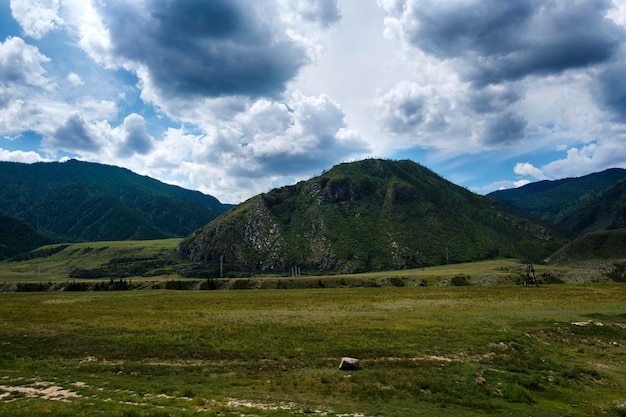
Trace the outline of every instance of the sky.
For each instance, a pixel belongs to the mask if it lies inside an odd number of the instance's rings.
[[[626,0],[27,0],[0,0],[0,160],[30,163],[76,159],[119,166],[167,182],[215,196],[224,203],[239,203],[253,195],[315,176],[337,164],[368,158],[412,159],[458,185],[480,194],[537,181],[581,176],[613,167],[626,168]]]

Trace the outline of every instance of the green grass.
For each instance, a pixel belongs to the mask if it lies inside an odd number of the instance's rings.
[[[99,283],[119,280],[132,281],[134,288],[196,288],[207,278],[219,278],[219,265],[214,265],[210,268],[192,264],[174,252],[181,239],[165,239],[167,240],[95,242],[46,246],[11,260],[0,262],[0,290],[7,290],[15,284],[25,283],[42,285],[42,290],[66,288],[68,283],[82,282],[94,286]],[[215,283],[215,287],[232,289],[253,288],[295,288],[377,286],[405,287],[442,285],[453,285],[458,282],[474,285],[511,285],[520,283],[526,266],[515,259],[499,259],[487,261],[446,265],[424,268],[344,275],[318,276],[304,276],[293,279],[287,274],[279,275],[231,276],[225,271],[225,280]],[[610,270],[591,269],[563,266],[535,265],[536,275],[541,282],[550,283],[558,282],[575,283],[600,282],[609,281]],[[245,279],[237,281],[236,277]]]
[[[543,416],[624,415],[626,383],[624,356],[626,336],[626,293],[622,284],[564,285],[534,287],[504,286],[365,288],[233,291],[167,291],[0,293],[0,416],[289,416],[296,415],[437,416]],[[363,362],[361,371],[343,372],[337,369],[341,356],[356,356]]]
[[[55,282],[68,280],[73,270],[93,270],[124,265],[131,273],[124,276],[135,277],[140,277],[147,272],[151,278],[157,277],[164,278],[171,276],[181,278],[176,272],[176,266],[187,264],[184,260],[177,257],[173,252],[182,239],[166,239],[162,240],[130,241],[93,242],[57,245],[49,245],[23,255],[17,258],[0,263],[0,281],[9,282]],[[157,265],[152,265],[146,270],[132,275],[132,267],[138,264],[145,264],[150,261],[157,262]]]

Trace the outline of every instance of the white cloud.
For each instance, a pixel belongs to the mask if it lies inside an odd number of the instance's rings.
[[[606,15],[618,24],[622,26],[626,27],[626,1],[622,0],[612,0],[613,6]]]
[[[37,39],[41,38],[49,32],[62,26],[64,22],[59,15],[59,0],[10,0],[11,12],[15,20],[21,25],[22,29],[27,36]]]
[[[609,167],[619,167],[626,168],[626,147],[624,147],[624,141],[626,138],[626,134],[623,134],[614,140],[598,143],[591,143],[578,148],[573,147],[568,150],[565,158],[553,161],[542,167],[542,171],[554,177],[559,178],[585,175],[589,173],[601,171]]]
[[[527,162],[523,163],[517,163],[514,168],[514,172],[519,175],[530,176],[538,180],[543,180],[547,178],[543,172],[538,168]]]
[[[24,40],[18,37],[8,37],[4,42],[0,42],[0,82],[5,85],[14,86],[19,89],[24,84],[48,89],[52,87],[52,83],[46,76],[46,72],[42,64],[51,61],[48,57],[40,53],[37,47],[25,43]]]
[[[30,163],[41,162],[46,161],[37,152],[31,151],[23,151],[19,150],[15,151],[11,151],[4,149],[0,148],[0,160],[5,161],[26,163]]]
[[[531,181],[527,179],[522,179],[524,180],[515,181],[513,185],[514,185],[515,188],[518,188],[526,185],[530,183],[531,183]]]
[[[154,147],[154,140],[147,131],[144,118],[136,113],[133,113],[125,118],[123,124],[118,128],[122,130],[119,134],[123,139],[117,150],[117,154],[123,157],[127,157],[134,154],[140,154],[144,155],[149,153]]]
[[[67,76],[66,78],[73,86],[78,87],[82,86],[85,84],[84,83],[80,76],[74,72],[70,72]]]
[[[169,129],[163,139],[154,143],[154,150],[144,158],[152,173],[167,169],[172,171],[176,182],[191,188],[203,190],[225,201],[239,201],[260,192],[266,191],[277,184],[281,185],[319,173],[324,169],[351,156],[366,155],[369,148],[358,133],[347,129],[343,113],[337,103],[325,95],[309,96],[296,92],[281,103],[265,99],[257,100],[228,120],[221,120],[218,127],[206,128],[204,132],[197,134],[189,134],[183,129]]]

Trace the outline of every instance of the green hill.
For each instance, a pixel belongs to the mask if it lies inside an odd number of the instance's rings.
[[[341,164],[315,178],[253,197],[197,231],[182,242],[178,250],[193,261],[211,265],[224,264],[252,272],[277,272],[342,273],[411,268],[440,264],[464,262],[501,257],[516,257],[539,259],[547,256],[564,243],[564,237],[548,227],[514,214],[505,206],[491,199],[474,194],[445,180],[431,171],[411,161],[370,160]]]
[[[18,254],[29,251],[41,246],[51,243],[51,239],[39,233],[22,221],[18,219],[0,213],[0,260],[6,259]]]
[[[498,191],[488,194],[489,197],[504,203],[516,209],[577,233],[612,229],[626,226],[626,182],[626,169],[612,168],[599,173],[592,174],[577,178],[570,178],[554,181],[542,181],[529,184],[520,188]]]
[[[588,194],[574,203],[567,206],[555,220],[555,224],[578,233],[626,228],[626,180],[621,180],[614,185],[598,192]]]
[[[154,239],[185,236],[230,208],[213,197],[160,182],[154,179],[136,174],[126,169],[104,165],[71,160],[63,163],[45,163],[25,164],[9,162],[0,162],[0,211],[20,219],[38,231],[60,241],[84,241]]]
[[[549,264],[568,265],[575,265],[581,262],[587,263],[594,262],[602,264],[608,261],[626,263],[626,228],[606,231],[592,232],[582,235],[562,248],[552,255],[549,259]]]

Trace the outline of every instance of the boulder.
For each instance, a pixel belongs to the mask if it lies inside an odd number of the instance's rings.
[[[350,357],[343,357],[341,360],[339,367],[340,370],[348,371],[351,370],[356,370],[360,369],[360,366],[359,359]]]

